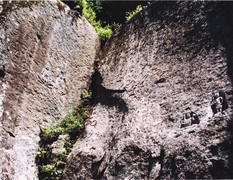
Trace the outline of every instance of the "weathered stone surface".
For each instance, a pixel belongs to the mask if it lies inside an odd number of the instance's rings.
[[[99,67],[100,74],[96,81],[96,102],[91,118],[86,128],[86,137],[78,140],[72,152],[69,156],[64,175],[64,179],[154,179],[158,178],[169,179],[233,178],[232,130],[232,73],[233,42],[232,37],[233,24],[232,19],[233,5],[228,3],[204,2],[156,2],[130,22],[111,38],[104,50]],[[222,113],[214,114],[211,108],[212,92],[224,90],[225,94]],[[197,114],[200,123],[181,128],[181,122],[187,107]],[[113,91],[127,89],[123,92]]]
[[[37,179],[37,168],[35,162],[36,153],[38,148],[39,134],[40,130],[38,125],[55,124],[62,120],[62,119],[70,109],[78,104],[79,98],[82,90],[88,88],[95,58],[99,45],[99,39],[93,27],[83,17],[76,17],[69,11],[59,11],[57,3],[39,2],[35,4],[30,2],[30,6],[16,7],[12,10],[3,10],[0,27],[0,114],[0,153],[1,157],[0,162],[0,180],[28,180]]]

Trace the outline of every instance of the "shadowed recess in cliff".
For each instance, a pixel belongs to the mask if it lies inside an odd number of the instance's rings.
[[[126,102],[117,94],[122,93],[123,93],[127,90],[123,89],[124,90],[118,90],[108,89],[106,88],[102,85],[103,79],[100,73],[99,73],[97,69],[92,76],[92,82],[90,86],[90,89],[92,93],[92,104],[95,105],[99,103],[102,105],[104,105],[110,107],[115,107],[117,108],[119,112],[127,113],[128,112],[128,108]]]
[[[211,10],[207,15],[210,33],[211,33],[211,37],[214,41],[214,45],[217,47],[219,46],[223,46],[224,47],[227,60],[227,71],[228,75],[231,80],[232,84],[233,82],[233,70],[232,72],[233,64],[233,40],[232,42],[233,36],[232,32],[233,30],[233,22],[232,18],[233,14],[233,4],[228,2],[221,2],[221,4],[217,3],[215,3],[215,5],[212,12]],[[233,178],[233,174],[232,170],[233,166],[233,152],[230,150],[233,149],[233,114],[231,114],[231,121],[228,121],[228,125],[227,129],[229,133],[229,135],[225,140],[224,142],[220,144],[219,149],[223,152],[225,152],[228,156],[228,160],[227,167],[223,168],[224,163],[217,161],[213,162],[213,168],[212,172],[213,178]],[[232,99],[233,97],[233,93],[232,91],[228,91],[225,93],[229,96],[228,97]],[[232,104],[229,104],[229,107],[232,108]]]
[[[160,155],[158,156],[153,156],[155,155],[151,152],[149,156],[148,163],[149,161],[148,172],[148,179],[154,178],[159,179],[161,179],[161,176],[164,163],[165,151],[163,148],[160,151]],[[157,169],[156,167],[157,165]]]
[[[0,70],[0,78],[4,78],[5,74],[5,71],[1,69]]]
[[[99,180],[97,179],[102,179],[105,171],[107,167],[107,165],[105,165],[105,167],[100,171],[99,172],[100,168],[100,167],[104,160],[105,156],[105,155],[98,161],[93,163],[91,167],[91,170],[93,179]]]

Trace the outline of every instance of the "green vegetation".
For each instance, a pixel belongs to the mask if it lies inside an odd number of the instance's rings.
[[[134,11],[137,7],[139,5],[141,5],[143,8],[147,6],[154,1],[101,1],[101,3],[97,2],[101,0],[97,0],[95,1],[91,1],[93,5],[93,8],[96,12],[97,20],[101,20],[101,22],[105,25],[110,24],[111,27],[113,23],[122,24],[124,24],[126,21],[126,13]],[[98,7],[101,6],[101,8]]]
[[[82,94],[80,104],[77,109],[73,109],[68,112],[67,116],[63,119],[61,123],[60,123],[54,127],[42,127],[40,137],[41,137],[40,146],[37,153],[37,163],[39,167],[39,179],[44,180],[57,180],[61,178],[62,172],[64,168],[66,163],[66,159],[78,137],[83,134],[85,129],[84,122],[88,119],[91,110],[91,106],[90,102],[91,98],[91,93],[85,90]],[[62,134],[63,147],[61,147],[54,152],[52,147],[55,142],[61,138]]]
[[[119,29],[123,23],[127,22],[151,2],[149,1],[104,1],[98,0],[94,1],[90,0],[76,0],[76,5],[75,9],[76,9],[92,24],[103,42],[110,38],[114,30]]]
[[[82,14],[94,27],[101,39],[101,40],[105,40],[109,39],[112,34],[112,28],[111,30],[110,25],[102,26],[102,23],[99,19],[97,22],[96,17],[96,13],[92,7],[91,8],[91,3],[86,1],[87,0],[79,0],[78,3],[77,8],[80,9],[80,10]],[[99,5],[97,6],[100,11],[101,7],[100,5]]]
[[[125,16],[127,22],[128,21],[131,19],[142,10],[142,6],[140,5],[138,5],[135,10],[134,10],[130,12],[126,12],[126,18]]]

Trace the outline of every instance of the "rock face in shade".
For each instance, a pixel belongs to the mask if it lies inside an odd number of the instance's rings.
[[[78,140],[68,159],[64,174],[64,179],[174,179],[233,178],[232,127],[232,85],[233,43],[232,39],[233,23],[231,18],[233,10],[232,4],[219,2],[156,2],[147,9],[140,13],[109,40],[103,51],[101,60],[99,64],[99,71],[94,74],[92,85],[95,97],[95,105],[89,122],[86,128],[86,136]],[[221,98],[223,113],[216,113],[216,108],[211,104],[214,92],[219,92]],[[193,124],[181,125],[187,111],[192,111]]]
[[[37,168],[35,162],[36,153],[38,148],[39,134],[40,130],[39,125],[53,124],[54,125],[60,121],[71,108],[75,107],[78,103],[82,90],[89,87],[90,79],[93,70],[94,62],[99,45],[99,39],[93,27],[84,18],[76,17],[70,12],[67,7],[65,11],[60,11],[56,3],[32,3],[23,7],[16,7],[11,10],[3,10],[1,15],[0,32],[0,120],[1,118],[0,127],[0,179],[5,180],[27,180],[37,179]]]

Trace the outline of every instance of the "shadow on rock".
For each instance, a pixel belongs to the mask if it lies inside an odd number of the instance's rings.
[[[119,93],[123,93],[127,90],[116,90],[108,89],[103,86],[102,85],[103,79],[100,73],[96,70],[94,74],[92,76],[92,82],[90,86],[90,90],[92,91],[92,104],[95,105],[99,103],[102,105],[104,105],[110,107],[115,107],[117,108],[119,112],[127,113],[128,112],[128,108],[126,103],[119,95]]]
[[[214,43],[216,47],[223,46],[225,50],[227,61],[227,68],[228,66],[227,73],[233,84],[233,70],[232,72],[233,64],[233,33],[232,35],[233,27],[233,22],[232,18],[233,14],[233,3],[219,2],[215,4],[213,11],[207,14],[209,27],[211,34],[212,39],[214,39]],[[233,114],[231,114],[231,118],[228,122],[227,131],[228,131],[228,135],[224,141],[217,147],[220,152],[227,154],[228,158],[227,164],[226,164],[218,160],[213,161],[212,177],[217,179],[218,178],[233,178],[233,174],[232,170],[233,166],[233,150],[232,152],[233,146]],[[230,89],[226,91],[226,94],[231,100],[228,105],[232,113],[232,103],[233,93]]]

